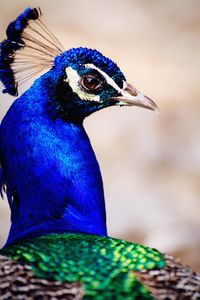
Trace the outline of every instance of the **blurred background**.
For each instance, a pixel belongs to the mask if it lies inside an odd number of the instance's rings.
[[[44,14],[46,23],[67,49],[71,47],[84,46],[96,48],[117,62],[129,81],[139,90],[156,101],[160,109],[159,114],[139,108],[109,108],[94,114],[85,121],[85,125],[98,158],[103,176],[106,200],[109,235],[152,246],[181,258],[181,261],[200,271],[200,261],[199,257],[200,245],[200,104],[200,20],[199,16],[200,6],[200,0],[137,0],[100,0],[73,0],[51,0],[21,1],[8,0],[1,1],[0,22],[0,38],[4,38],[7,25],[12,20],[28,6],[40,6]],[[9,225],[9,213],[6,200],[2,200],[0,204],[0,245],[2,246],[7,236]],[[2,94],[0,108],[0,119],[15,99]]]

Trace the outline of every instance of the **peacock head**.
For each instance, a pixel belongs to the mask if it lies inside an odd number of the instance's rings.
[[[130,84],[126,81],[125,77],[117,65],[110,59],[102,55],[99,51],[86,48],[73,48],[65,52],[58,40],[47,30],[47,28],[41,20],[41,10],[34,8],[35,9],[28,8],[14,21],[9,24],[7,31],[7,39],[1,43],[0,68],[1,66],[0,78],[6,87],[4,91],[13,95],[17,94],[19,85],[34,75],[48,68],[52,77],[57,84],[56,89],[56,93],[60,110],[65,117],[74,119],[78,116],[81,120],[93,112],[109,106],[138,106],[153,110],[157,110],[157,106],[152,100],[145,96]],[[35,23],[39,28],[35,29],[34,26]],[[22,77],[23,72],[28,72]]]
[[[74,48],[65,52],[60,56],[56,57],[54,63],[56,67],[57,64],[59,69],[61,67],[64,69],[63,86],[62,88],[66,88],[68,90],[66,99],[73,99],[73,104],[82,107],[101,109],[102,108],[115,105],[118,106],[138,106],[153,110],[157,109],[156,104],[150,99],[139,92],[139,91],[126,81],[125,77],[117,65],[110,59],[102,55],[99,51],[86,48]],[[71,92],[71,97],[69,97],[69,89]]]

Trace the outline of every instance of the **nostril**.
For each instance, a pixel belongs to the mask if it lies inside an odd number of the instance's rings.
[[[133,96],[137,96],[138,95],[137,91],[131,84],[127,83],[126,84],[126,85],[124,89],[124,91],[125,91],[131,95]]]

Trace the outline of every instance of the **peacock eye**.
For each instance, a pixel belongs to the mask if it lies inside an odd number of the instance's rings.
[[[88,92],[92,92],[97,91],[102,88],[102,87],[104,83],[104,82],[95,76],[93,75],[86,75],[82,76],[82,77],[80,82],[83,89]]]

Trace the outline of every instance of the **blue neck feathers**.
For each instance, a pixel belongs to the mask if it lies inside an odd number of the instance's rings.
[[[27,92],[14,102],[1,124],[0,131],[0,151],[3,169],[3,181],[7,188],[7,193],[11,209],[11,219],[12,223],[8,239],[7,245],[22,239],[53,232],[79,232],[103,235],[107,235],[104,197],[102,180],[99,166],[87,135],[80,120],[75,122],[51,115],[51,105],[58,102],[54,93],[55,78],[51,79],[50,75],[46,74],[35,82],[35,83]]]

